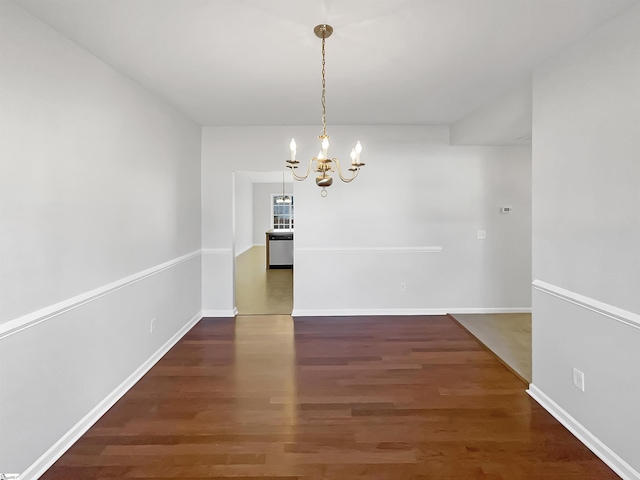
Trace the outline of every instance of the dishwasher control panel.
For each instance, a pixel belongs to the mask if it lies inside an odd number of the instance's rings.
[[[282,241],[286,240],[293,241],[293,234],[289,233],[290,234],[276,234],[272,233],[270,234],[269,235],[269,240],[272,241]]]

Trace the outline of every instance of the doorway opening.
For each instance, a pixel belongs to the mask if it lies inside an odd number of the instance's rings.
[[[234,289],[234,302],[239,315],[291,315],[293,307],[293,270],[294,258],[293,251],[294,231],[293,188],[292,179],[284,180],[281,170],[270,172],[235,172],[233,176]],[[284,191],[289,198],[289,202],[275,202]]]

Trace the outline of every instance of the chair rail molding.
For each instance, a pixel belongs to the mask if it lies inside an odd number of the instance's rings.
[[[30,313],[4,323],[0,325],[0,340],[45,321],[49,320],[78,307],[152,276],[190,260],[201,256],[202,250],[198,249],[189,253],[131,275],[57,303]]]
[[[534,289],[544,293],[558,298],[607,317],[633,327],[640,329],[640,315],[605,303],[565,289],[538,279],[531,282]]]

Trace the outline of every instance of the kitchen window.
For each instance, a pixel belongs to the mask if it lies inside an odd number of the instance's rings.
[[[281,194],[271,194],[271,209],[272,229],[277,230],[292,230],[294,227],[294,197],[290,194],[285,196],[284,201]]]

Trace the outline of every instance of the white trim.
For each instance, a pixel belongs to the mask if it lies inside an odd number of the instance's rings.
[[[224,318],[235,317],[238,313],[237,309],[235,308],[231,310],[202,310],[202,317]]]
[[[126,287],[189,260],[201,256],[201,250],[197,250],[187,254],[176,258],[97,288],[15,319],[0,325],[0,340],[28,328],[67,312],[92,301]]]
[[[579,306],[636,328],[640,328],[640,315],[625,310],[573,292],[537,279],[532,282],[533,288],[541,292],[551,295]]]
[[[319,252],[328,253],[438,253],[442,252],[443,248],[442,246],[425,246],[421,247],[310,247],[296,248],[296,252],[305,253],[315,253]]]
[[[507,313],[505,314],[514,313],[532,313],[532,307],[502,307],[500,308],[456,308],[448,309],[446,313],[453,314],[500,314]]]
[[[555,418],[617,474],[625,480],[640,480],[640,473],[634,469],[588,430],[567,412],[537,387],[531,383],[527,393]]]
[[[200,312],[192,318],[175,334],[127,378],[108,395],[53,445],[39,458],[21,474],[20,480],[38,479],[54,463],[125,394],[202,318],[202,313]]]
[[[242,254],[246,252],[252,248],[255,245],[251,244],[249,245],[243,249],[235,252],[235,257],[237,257]]]
[[[447,315],[447,309],[435,309],[431,308],[417,309],[294,309],[291,315],[294,317],[319,316],[410,316],[433,315]]]
[[[520,308],[416,308],[374,309],[294,309],[291,315],[300,317],[307,316],[405,316],[441,315],[454,314],[474,314],[497,313],[530,313],[532,308],[526,307]]]
[[[203,255],[219,255],[232,254],[232,249],[230,248],[203,248],[201,251]]]

